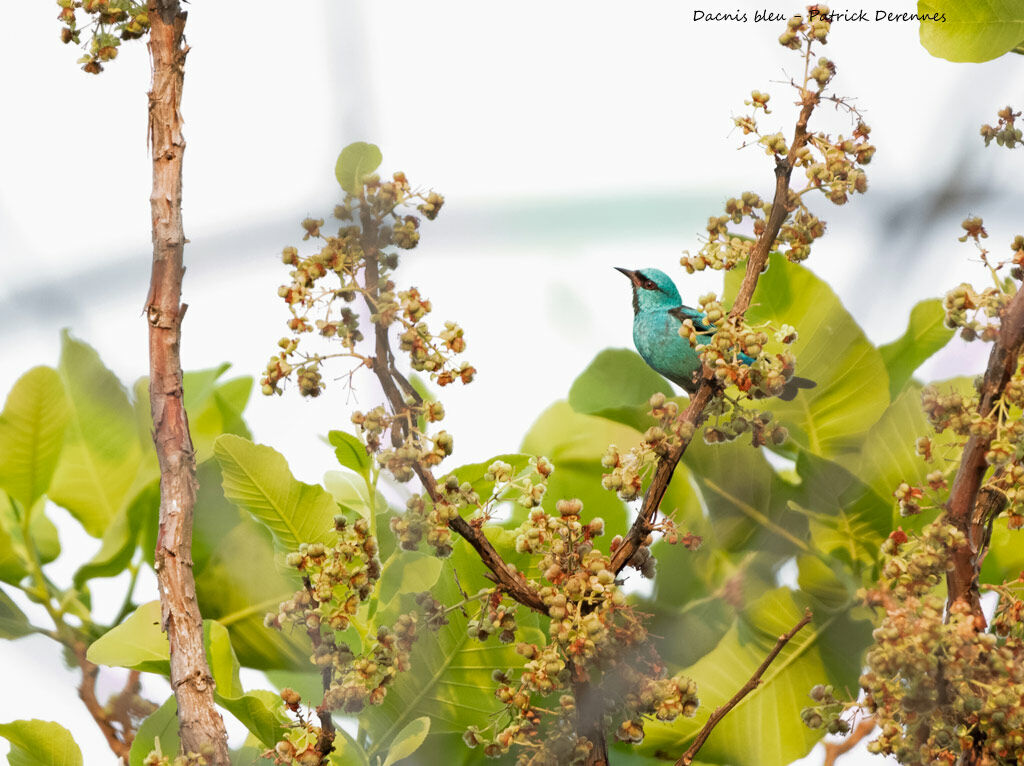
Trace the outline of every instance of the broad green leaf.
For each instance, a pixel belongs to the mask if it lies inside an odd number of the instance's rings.
[[[344,147],[340,154],[336,163],[335,174],[338,181],[343,190],[353,195],[359,195],[362,189],[365,177],[373,173],[379,166],[382,160],[382,153],[376,145],[364,142],[355,142]]]
[[[484,643],[467,637],[467,619],[458,609],[449,615],[450,622],[435,633],[424,627],[411,653],[411,669],[398,675],[381,705],[368,707],[360,715],[361,730],[367,734],[372,745],[367,752],[372,763],[377,756],[382,756],[400,731],[413,720],[422,716],[431,718],[431,732],[462,732],[468,724],[484,721],[502,708],[494,696],[494,684],[490,677],[493,669],[521,666],[522,658],[515,653],[514,645],[501,645],[494,636]],[[469,573],[483,568],[475,554],[464,541],[459,540],[434,590],[435,596],[445,604],[455,604],[463,599],[450,569],[454,567],[463,586],[472,592]],[[534,615],[519,611],[522,640],[533,641],[541,640]]]
[[[0,417],[0,486],[27,511],[48,490],[63,445],[65,428],[70,414],[69,406],[59,374],[53,368],[40,366],[30,370],[20,377],[9,394]]]
[[[336,731],[335,750],[330,754],[328,762],[333,766],[371,766],[364,748],[342,727],[338,727]]]
[[[813,552],[817,555],[842,561],[845,566],[869,573],[879,554],[879,547],[892,528],[892,501],[881,496],[838,464],[802,452],[797,461],[797,470],[801,483],[793,492],[789,506],[807,519]]]
[[[269,530],[226,499],[221,488],[220,470],[217,461],[209,461],[198,468],[199,492],[197,497],[193,543],[194,568],[197,594],[201,611],[205,618],[215,619],[230,630],[233,648],[244,666],[265,669],[288,667],[307,668],[310,649],[304,631],[280,631],[267,628],[262,621],[268,612],[276,612],[280,603],[292,597],[302,584],[296,572],[275,559],[273,538]]]
[[[273,532],[276,540],[286,549],[295,550],[302,543],[327,542],[333,532],[333,519],[338,510],[336,502],[321,486],[302,483],[293,477],[283,456],[271,448],[253,443],[245,438],[226,434],[216,439],[214,451],[222,469],[224,494],[230,500],[249,512]]]
[[[640,434],[632,428],[600,417],[580,414],[572,410],[567,402],[559,401],[547,408],[539,417],[524,438],[521,451],[528,454],[548,457],[556,468],[548,480],[548,489],[543,501],[543,507],[550,513],[556,513],[555,504],[559,499],[576,497],[584,502],[583,517],[588,520],[597,517],[604,518],[607,538],[625,532],[627,524],[626,507],[614,492],[607,491],[601,485],[601,475],[606,472],[600,461],[610,444],[615,444],[623,452],[639,444]]]
[[[825,632],[837,618],[823,620],[815,620],[801,630],[784,648],[765,673],[759,686],[747,695],[715,728],[699,754],[704,761],[739,766],[763,766],[767,764],[786,764],[806,754],[821,735],[803,726],[798,712],[808,704],[807,694],[813,685],[830,680],[829,665],[822,653]],[[683,672],[696,681],[700,705],[695,718],[681,718],[672,723],[645,722],[646,738],[637,749],[648,756],[658,752],[677,754],[684,752],[712,712],[745,684],[773,647],[777,637],[792,628],[800,619],[801,611],[790,592],[781,588],[767,594],[751,607],[747,616],[730,629],[714,649]]]
[[[141,605],[121,623],[93,642],[87,650],[87,658],[95,664],[119,667],[165,675],[169,674],[169,649],[167,639],[161,628],[161,608],[159,600],[155,600]]]
[[[32,633],[31,625],[28,618],[6,592],[0,589],[0,639],[16,639]]]
[[[123,571],[130,563],[138,546],[140,534],[147,520],[152,522],[158,515],[160,502],[159,482],[158,478],[142,489],[131,502],[117,514],[105,531],[99,551],[76,571],[74,577],[75,587],[81,587],[84,582],[96,577],[113,577]]]
[[[955,332],[944,325],[945,312],[939,299],[929,299],[917,303],[911,311],[907,330],[899,339],[878,348],[889,374],[890,398],[894,401],[915,371],[922,363],[947,344]]]
[[[8,740],[12,746],[7,759],[12,766],[81,766],[83,762],[81,751],[68,730],[56,722],[33,719],[31,720],[18,720],[0,725],[0,735]]]
[[[410,756],[422,745],[430,730],[430,717],[423,716],[408,723],[395,737],[388,751],[383,766],[391,766],[401,760]]]
[[[844,456],[837,461],[874,491],[891,508],[893,526],[898,523],[906,529],[918,527],[932,518],[928,513],[911,519],[899,518],[893,491],[903,482],[918,486],[925,486],[927,473],[945,466],[951,460],[959,461],[959,450],[955,447],[956,437],[948,431],[940,435],[934,435],[921,407],[921,386],[911,383],[887,409],[883,416],[871,429],[860,453]],[[916,454],[917,437],[931,435],[935,462],[929,464]],[[972,382],[965,377],[935,384],[942,390],[957,390],[967,396],[972,388]]]
[[[281,696],[269,691],[259,690],[247,693],[242,686],[239,674],[240,666],[233,650],[228,630],[217,621],[206,619],[204,623],[204,644],[215,685],[215,701],[233,714],[255,736],[267,747],[272,747],[283,736],[288,720],[281,710]]]
[[[918,0],[917,11],[920,16],[928,15],[930,19],[921,21],[920,33],[921,44],[934,56],[956,62],[982,62],[991,60],[1017,48],[1024,42],[1024,6],[1017,0]]]
[[[396,596],[408,593],[417,593],[431,590],[441,574],[443,562],[440,558],[425,552],[397,550],[383,566],[378,592],[381,607],[387,606]]]
[[[335,447],[335,454],[340,465],[353,471],[366,478],[370,475],[371,459],[366,450],[366,446],[356,437],[344,431],[333,430],[328,433],[328,439],[331,445]]]
[[[66,429],[64,446],[48,492],[50,499],[68,510],[93,537],[101,537],[126,500],[141,464],[142,451],[132,406],[120,381],[102,363],[96,351],[86,344],[72,338],[66,330],[62,336],[62,350],[59,369],[70,404],[70,418]]]
[[[624,349],[605,349],[599,353],[583,372],[574,381],[569,392],[568,401],[573,410],[579,413],[597,415],[633,426],[639,430],[645,430],[652,421],[647,412],[647,401],[656,391],[672,397],[673,391],[664,378],[648,366],[635,351]]]
[[[30,558],[29,550],[23,537],[21,522],[10,500],[4,492],[0,489],[0,581],[17,584],[28,574],[26,563]],[[23,511],[31,514],[29,525],[30,539],[27,543],[34,547],[36,554],[42,563],[49,563],[59,556],[61,549],[57,529],[45,514],[45,499],[40,498],[33,509]]]
[[[129,766],[142,766],[149,753],[155,751],[172,756],[176,755],[180,746],[178,731],[177,709],[175,696],[171,694],[158,709],[149,715],[140,725],[129,754]]]
[[[387,501],[378,490],[372,503],[370,499],[369,489],[365,479],[348,471],[329,471],[325,473],[323,486],[334,500],[345,509],[368,520],[373,513],[379,513],[387,508]]]
[[[769,552],[779,559],[807,549],[805,521],[787,506],[793,490],[771,467],[761,451],[739,441],[708,446],[702,439],[694,439],[684,454],[683,461],[690,471],[704,500],[714,534],[715,547],[729,551],[746,551]]]
[[[771,321],[777,326],[788,324],[796,328],[800,337],[791,347],[797,359],[796,374],[816,381],[817,388],[801,391],[791,403],[772,398],[765,404],[788,429],[793,442],[814,454],[830,457],[857,450],[871,425],[879,418],[889,402],[888,375],[880,353],[870,342],[827,284],[804,267],[790,263],[782,256],[772,255],[769,270],[761,275],[752,304],[745,317],[751,325]],[[725,292],[729,299],[736,295],[743,271],[735,268],[726,275]]]

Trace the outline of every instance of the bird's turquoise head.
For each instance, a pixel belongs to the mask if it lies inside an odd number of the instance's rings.
[[[682,301],[679,293],[671,278],[661,270],[654,268],[644,268],[635,271],[619,267],[614,267],[631,280],[633,288],[633,306],[635,314],[640,312],[671,308],[681,305]]]

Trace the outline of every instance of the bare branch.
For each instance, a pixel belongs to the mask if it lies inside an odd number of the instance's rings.
[[[825,750],[825,757],[822,766],[833,766],[838,758],[852,749],[875,729],[876,725],[875,718],[870,716],[861,720],[850,734],[842,742],[826,742],[824,746]]]
[[[177,702],[181,742],[184,753],[203,753],[215,766],[227,766],[229,759],[225,727],[213,701],[214,682],[204,653],[202,619],[197,602],[192,566],[191,544],[194,506],[196,497],[195,458],[183,401],[183,378],[179,352],[181,323],[186,307],[181,301],[184,237],[181,214],[183,153],[185,146],[180,109],[187,46],[184,42],[186,15],[175,0],[149,0],[151,27],[149,42],[153,79],[149,99],[149,134],[153,168],[153,185],[151,197],[153,256],[150,289],[145,308],[149,325],[150,395],[154,441],[160,466],[160,517],[154,564],[161,598],[163,626],[170,644],[170,678]]]
[[[751,677],[729,701],[715,710],[698,733],[695,740],[681,758],[676,762],[676,766],[689,766],[693,761],[697,753],[707,740],[715,726],[749,693],[759,685],[761,677],[786,644],[793,638],[796,633],[809,623],[813,616],[810,610],[806,610],[802,619],[788,632],[778,637],[775,646]]]

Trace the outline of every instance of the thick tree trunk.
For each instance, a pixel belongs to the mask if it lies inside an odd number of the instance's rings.
[[[162,622],[170,644],[170,681],[176,697],[182,752],[200,753],[217,766],[229,766],[225,727],[213,701],[214,684],[204,651],[202,620],[197,604],[191,554],[193,512],[196,496],[195,459],[183,402],[183,379],[179,351],[181,322],[186,306],[180,303],[182,282],[184,236],[181,217],[183,140],[180,106],[187,49],[183,38],[186,16],[176,0],[150,0],[148,5],[151,28],[149,44],[153,76],[149,102],[149,137],[153,163],[152,214],[153,259],[150,290],[145,309],[149,325],[150,397],[155,443],[161,474],[160,518],[155,560],[162,607]]]

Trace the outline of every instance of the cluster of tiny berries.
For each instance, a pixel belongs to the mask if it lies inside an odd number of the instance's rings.
[[[453,475],[445,476],[437,485],[437,496],[432,500],[429,494],[418,494],[408,498],[405,514],[391,518],[390,526],[403,550],[416,550],[423,539],[434,549],[435,555],[445,557],[452,553],[452,533],[448,525],[451,520],[465,512],[472,516],[472,524],[483,524],[499,500],[510,500],[527,509],[539,507],[547,489],[547,479],[555,468],[545,457],[531,458],[528,469],[518,475],[507,462],[499,460],[493,462],[484,474],[484,480],[493,484],[493,489],[489,497],[482,499],[469,482],[461,482]]]
[[[818,189],[831,203],[843,205],[853,193],[864,193],[867,188],[867,177],[862,167],[870,162],[876,148],[868,142],[870,127],[859,121],[849,137],[840,136],[835,139],[824,133],[816,133],[788,159],[794,168],[803,168],[808,183],[802,191],[790,191],[787,207],[790,211],[771,250],[783,251],[789,260],[798,262],[808,258],[812,242],[825,234],[825,224],[807,208],[803,200],[807,192]],[[707,227],[708,239],[698,254],[681,258],[681,264],[690,273],[708,268],[730,270],[747,258],[753,245],[751,238],[730,231],[730,225],[740,225],[746,217],[751,220],[754,236],[759,237],[764,231],[773,206],[754,192],[748,191],[726,202],[724,215],[710,217]],[[827,6],[817,6],[810,22],[798,15],[790,19],[779,41],[783,46],[796,50],[803,49],[809,66],[804,84],[795,87],[803,94],[810,93],[817,99],[828,98],[853,111],[840,99],[824,95],[825,89],[836,73],[835,63],[823,57],[813,58],[813,44],[826,44],[830,26]],[[769,94],[754,90],[746,104],[752,107],[754,113],[735,118],[733,123],[747,136],[754,135],[767,154],[777,159],[787,157],[790,150],[783,133],[761,134],[757,121],[757,111],[769,114]]]
[[[302,257],[296,247],[285,247],[281,261],[292,267],[291,282],[277,289],[292,315],[287,325],[293,335],[279,340],[280,351],[269,360],[261,384],[263,394],[281,393],[281,382],[294,377],[302,396],[319,396],[324,384],[321,368],[326,358],[349,357],[371,367],[372,359],[356,351],[364,336],[358,309],[350,305],[361,295],[369,307],[369,321],[380,328],[399,327],[399,347],[409,355],[412,369],[425,372],[442,387],[458,380],[470,383],[476,371],[467,363],[457,364],[451,358],[466,348],[461,327],[449,321],[439,333],[431,333],[424,319],[433,306],[415,287],[399,291],[388,276],[399,264],[399,251],[413,249],[419,242],[420,215],[433,221],[444,202],[436,192],[423,193],[412,190],[404,174],[398,172],[387,182],[374,175],[366,178],[360,195],[348,194],[343,203],[335,207],[334,217],[343,223],[333,236],[323,231],[325,220],[308,218],[303,221],[304,240],[315,239],[322,243],[319,251]],[[315,333],[341,347],[341,352],[308,354],[299,351],[301,335]]]
[[[1003,588],[992,632],[984,632],[984,621],[973,614],[966,602],[957,601],[946,614],[945,599],[936,588],[944,579],[951,549],[968,544],[962,532],[940,519],[926,526],[918,536],[910,537],[899,528],[883,544],[884,559],[882,577],[877,586],[865,594],[866,604],[885,608],[885,618],[873,634],[875,643],[865,657],[866,669],[859,682],[866,695],[861,705],[877,719],[882,734],[868,746],[871,752],[895,755],[901,763],[955,763],[962,751],[983,749],[982,762],[1000,766],[1021,763],[1024,755],[1024,649],[1019,620],[1024,605],[1009,588]]]
[[[484,730],[474,725],[463,736],[469,746],[482,745],[486,755],[496,757],[518,745],[518,764],[569,764],[583,761],[593,745],[576,732],[574,684],[587,681],[611,684],[621,692],[607,702],[606,712],[619,720],[618,739],[637,743],[643,739],[643,719],[653,716],[663,721],[694,715],[698,704],[695,682],[683,676],[667,677],[665,666],[655,652],[639,619],[632,611],[612,569],[610,558],[595,547],[593,540],[604,533],[604,522],[599,518],[582,522],[583,503],[577,499],[558,500],[554,516],[536,506],[515,533],[517,552],[534,555],[544,584],[538,591],[550,619],[547,643],[518,642],[515,650],[526,660],[518,672],[495,670],[496,696],[505,706],[507,717]],[[486,599],[480,617],[470,624],[471,635],[480,639],[498,631],[503,642],[514,639],[514,615],[502,607],[497,590]],[[553,712],[557,715],[544,717],[543,712]]]
[[[149,20],[147,4],[125,0],[56,0],[60,10],[58,18],[62,25],[61,40],[65,43],[81,44],[81,29],[76,11],[80,10],[92,19],[89,25],[94,27],[85,54],[78,61],[86,73],[97,74],[103,70],[103,64],[116,58],[121,41],[141,38],[149,30]]]
[[[1021,112],[1014,112],[1011,106],[1007,106],[998,112],[998,121],[995,126],[983,125],[979,130],[987,147],[994,138],[998,146],[1004,146],[1011,149],[1024,142],[1021,128],[1016,126],[1015,121],[1021,116]]]
[[[266,626],[281,629],[287,625],[299,626],[309,635],[313,649],[310,660],[330,682],[325,690],[322,708],[356,714],[366,705],[381,704],[389,686],[398,673],[409,669],[409,654],[418,632],[419,615],[416,611],[400,615],[392,627],[379,626],[375,636],[365,638],[357,655],[341,636],[357,614],[360,606],[370,598],[381,572],[377,540],[370,532],[368,522],[363,518],[349,524],[343,516],[337,516],[334,525],[336,540],[330,545],[320,543],[302,544],[298,550],[287,555],[286,563],[300,572],[304,587],[266,618]],[[430,627],[438,627],[437,604],[418,599]]]

